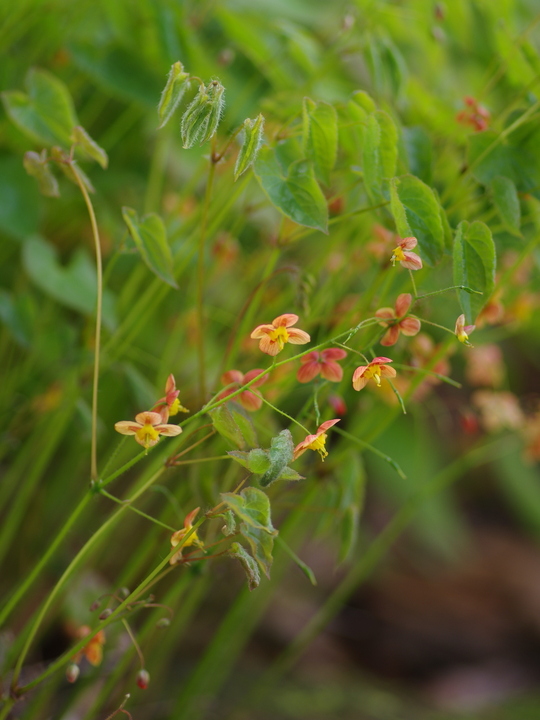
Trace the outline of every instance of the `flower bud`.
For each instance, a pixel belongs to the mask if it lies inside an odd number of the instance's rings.
[[[212,137],[215,133],[222,114],[224,103],[224,88],[218,80],[213,80],[205,87],[201,86],[196,96],[183,115],[181,126],[181,134],[184,149],[191,148],[197,141],[201,145]]]
[[[80,673],[80,669],[78,665],[72,662],[66,669],[66,679],[71,683],[75,683],[78,678]]]
[[[243,130],[244,134],[243,141],[236,163],[234,173],[235,181],[255,160],[262,143],[264,123],[264,118],[261,113],[254,121],[248,118],[243,122]]]
[[[97,599],[90,605],[89,611],[92,612],[96,611],[100,607],[101,603],[101,600]]]
[[[104,620],[109,617],[112,613],[112,609],[108,608],[104,610],[103,611],[99,616],[99,620]]]
[[[170,619],[168,618],[161,618],[161,619],[157,621],[156,626],[158,628],[165,628],[170,626]]]
[[[172,65],[169,73],[166,85],[162,93],[158,108],[158,114],[160,122],[158,129],[164,127],[179,104],[189,84],[189,73],[184,72],[183,66],[181,62],[177,62]]]
[[[121,597],[125,599],[130,595],[130,591],[127,587],[123,587],[119,589],[117,594]]]
[[[140,689],[147,689],[150,681],[150,676],[147,670],[142,669],[138,672],[136,681],[137,685]]]

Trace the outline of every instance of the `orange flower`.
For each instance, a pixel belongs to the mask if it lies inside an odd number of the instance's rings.
[[[176,389],[175,379],[173,374],[170,374],[166,382],[165,391],[165,396],[156,402],[152,410],[159,413],[161,416],[163,424],[167,422],[170,416],[174,416],[180,412],[186,413],[190,411],[181,405],[179,398],[179,390]]]
[[[381,378],[389,378],[397,376],[394,368],[385,366],[386,364],[394,361],[385,357],[376,357],[366,366],[360,366],[355,369],[353,376],[353,388],[358,391],[364,388],[369,379],[373,379],[379,388],[381,384]]]
[[[306,450],[310,449],[319,452],[320,456],[323,461],[328,454],[326,450],[325,444],[327,437],[326,431],[340,421],[340,419],[335,419],[324,422],[320,425],[316,433],[306,436],[307,437],[294,448],[294,460],[301,456]]]
[[[389,328],[379,343],[384,346],[393,346],[397,341],[401,331],[406,336],[413,337],[420,331],[421,325],[420,320],[415,318],[405,317],[409,309],[412,302],[412,295],[408,293],[403,293],[398,296],[395,305],[395,310],[391,308],[382,308],[376,311],[375,316],[385,320],[381,325]]]
[[[315,351],[307,354],[300,359],[302,366],[298,371],[297,376],[298,381],[302,383],[306,383],[312,380],[319,374],[325,379],[334,382],[340,382],[343,375],[343,368],[335,361],[344,359],[347,355],[345,350],[338,348],[328,348],[321,352]]]
[[[237,391],[241,386],[249,382],[254,378],[263,373],[263,369],[254,369],[245,374],[237,370],[232,370],[228,371],[221,376],[221,382],[225,385],[230,385],[232,386],[222,391],[217,397],[217,399],[222,399]],[[242,392],[233,399],[239,402],[247,411],[257,411],[262,405],[262,397],[257,393],[251,390],[261,385],[268,379],[268,374],[262,376],[251,385],[249,389]]]
[[[404,267],[413,270],[421,269],[423,265],[420,257],[415,253],[410,251],[415,248],[418,242],[415,237],[406,237],[408,238],[401,239],[398,245],[392,250],[392,264],[395,265],[396,260]]]
[[[120,421],[115,424],[115,430],[120,433],[126,435],[133,435],[138,443],[147,449],[157,444],[160,434],[168,436],[177,436],[183,431],[178,425],[162,424],[162,417],[160,413],[149,411],[136,414],[135,421]]]
[[[193,522],[201,507],[197,507],[186,516],[184,522],[184,528],[174,533],[171,538],[171,544],[172,548],[176,547],[193,527]],[[194,546],[200,549],[204,548],[204,544],[195,530],[176,553],[170,558],[169,563],[172,565],[176,564],[182,560],[182,553],[185,548],[190,546]]]
[[[299,329],[292,328],[299,319],[297,315],[289,313],[281,315],[275,318],[271,324],[260,325],[255,328],[250,337],[253,339],[260,339],[259,347],[261,351],[272,356],[276,355],[283,350],[285,343],[298,344],[305,344],[311,341],[309,334]]]
[[[101,663],[103,655],[103,646],[105,643],[105,635],[102,629],[97,634],[92,637],[88,643],[73,657],[73,662],[78,665],[84,655],[91,665],[97,666]],[[91,633],[91,628],[86,625],[82,625],[76,632],[77,637],[81,639],[87,636]]]
[[[465,326],[465,315],[463,314],[458,317],[456,322],[455,329],[455,333],[459,341],[469,347],[473,347],[472,346],[468,339],[471,332],[475,330],[476,325],[469,325]]]

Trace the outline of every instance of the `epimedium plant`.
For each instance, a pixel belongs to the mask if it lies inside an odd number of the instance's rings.
[[[156,592],[167,575],[214,561],[235,559],[244,570],[250,591],[259,588],[262,575],[271,576],[275,543],[279,544],[313,582],[313,574],[274,526],[272,504],[287,481],[300,483],[319,466],[299,459],[310,449],[326,460],[336,437],[346,446],[376,454],[403,476],[397,461],[376,448],[376,436],[344,431],[343,398],[332,396],[333,383],[359,392],[371,384],[375,389],[374,402],[384,405],[385,425],[414,401],[414,392],[436,381],[457,384],[440,366],[457,341],[467,346],[475,323],[480,324],[496,289],[496,251],[490,227],[471,213],[453,228],[437,189],[413,172],[418,163],[404,153],[397,121],[364,91],[356,91],[348,101],[334,104],[306,97],[288,117],[256,115],[232,130],[219,148],[219,124],[225,111],[225,89],[217,78],[204,81],[189,74],[179,61],[173,64],[158,107],[159,131],[181,114],[180,135],[184,150],[207,143],[206,182],[196,240],[195,327],[199,403],[181,423],[168,422],[184,411],[174,379],[180,368],[170,368],[163,396],[130,420],[117,420],[115,431],[132,437],[144,449],[121,464],[112,459],[100,469],[98,447],[100,358],[104,291],[99,224],[91,199],[94,187],[79,163],[92,160],[107,169],[107,155],[79,123],[67,87],[47,71],[32,70],[27,77],[27,93],[12,91],[2,94],[6,111],[14,124],[44,149],[27,151],[22,163],[46,197],[59,197],[58,170],[77,187],[84,200],[92,230],[96,259],[97,300],[92,397],[89,490],[26,578],[21,579],[0,614],[4,624],[67,537],[70,530],[98,494],[119,506],[86,541],[29,623],[12,659],[10,687],[1,717],[6,717],[13,705],[57,671],[66,670],[69,682],[76,681],[83,656],[94,666],[101,661],[108,626],[123,624],[142,662],[136,683],[146,689],[151,679],[128,617],[141,608],[155,606],[150,591]],[[314,242],[327,242],[333,228],[368,212],[378,219],[374,239],[363,295],[355,306],[338,309],[333,323],[310,322],[309,334],[287,304],[272,321],[260,309],[260,293],[253,296],[238,321],[226,360],[239,365],[249,343],[270,358],[268,365],[254,370],[226,368],[219,374],[224,387],[209,394],[209,376],[217,371],[214,357],[209,361],[207,344],[208,246],[211,210],[216,182],[249,181],[251,170],[263,195],[260,204],[282,216],[276,247],[287,248],[314,231]],[[89,553],[129,510],[169,534],[170,547],[131,592],[112,594],[114,607],[100,608],[99,619],[78,629],[74,644],[30,681],[22,679],[26,658],[51,609]],[[231,461],[233,482],[207,498],[204,512],[194,497],[178,529],[139,509],[135,505],[166,472],[190,462],[189,453],[215,441],[216,434],[229,449],[225,455],[199,457],[194,462]],[[514,139],[533,111],[527,108],[499,133],[488,129],[486,111],[469,102],[475,118],[462,117],[479,135],[470,138],[467,174],[481,187],[489,187],[502,221],[517,229],[517,193],[535,190],[512,172],[512,160],[499,157],[496,176],[490,166],[507,137]],[[181,293],[183,279],[164,218],[123,206],[122,216],[137,253],[158,281]],[[408,338],[417,338],[423,326],[435,326],[447,336],[438,348],[403,364],[377,353],[377,346],[407,348]],[[358,488],[352,488],[342,504],[344,560],[354,547],[359,516]],[[151,461],[153,472],[142,471],[124,501],[106,490],[122,475]],[[294,367],[299,390],[305,385],[312,390],[280,408],[278,384]],[[260,443],[261,429],[251,417],[262,408],[286,426]],[[438,296],[456,291],[450,327],[436,316]],[[345,196],[353,209],[332,215],[331,208]],[[523,253],[508,271],[508,278],[526,259]],[[374,296],[394,307],[373,307]],[[292,356],[288,345],[307,346]],[[264,281],[271,279],[275,268],[269,263]],[[450,264],[454,284],[446,283]]]

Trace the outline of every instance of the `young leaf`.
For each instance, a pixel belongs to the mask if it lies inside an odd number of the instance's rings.
[[[237,403],[233,402],[229,402],[228,405],[230,413],[234,422],[240,430],[241,433],[248,446],[255,447],[258,445],[257,436],[252,419],[247,411]]]
[[[7,91],[1,94],[6,112],[15,125],[33,140],[46,145],[58,144],[69,148],[71,131],[78,122],[70,94],[65,84],[49,72],[42,70],[33,69],[28,72],[26,79],[27,94],[17,91]]]
[[[243,139],[241,148],[235,165],[234,174],[235,181],[247,170],[250,165],[254,163],[262,143],[264,124],[264,117],[260,113],[259,116],[253,120],[247,118],[243,124]]]
[[[184,149],[191,148],[197,141],[201,145],[212,137],[215,133],[221,117],[224,105],[224,88],[218,80],[213,80],[206,87],[201,86],[196,96],[183,115],[181,126],[181,135]]]
[[[504,223],[508,228],[512,234],[520,236],[521,209],[515,183],[510,179],[503,176],[495,176],[491,183],[491,187],[496,207]]]
[[[209,414],[212,420],[214,427],[219,434],[236,445],[241,448],[245,447],[246,443],[241,430],[235,421],[229,407],[229,402],[210,411]],[[239,456],[234,458],[241,463]]]
[[[176,289],[178,288],[174,275],[172,254],[169,246],[165,227],[161,217],[154,213],[148,214],[139,220],[136,211],[127,207],[122,207],[123,218],[127,225],[130,233],[144,261],[152,272],[161,279]]]
[[[328,211],[326,200],[315,178],[313,168],[310,162],[306,160],[301,160],[291,163],[285,176],[274,152],[270,147],[262,147],[254,167],[255,174],[263,190],[273,205],[285,215],[298,224],[313,228],[327,233]]]
[[[276,480],[294,481],[298,481],[306,478],[301,475],[295,470],[289,467],[285,467],[280,473]]]
[[[290,430],[284,430],[272,439],[268,455],[270,462],[270,467],[259,480],[260,486],[266,487],[279,478],[293,459],[294,453],[294,444]]]
[[[265,450],[258,448],[254,448],[249,453],[238,451],[229,451],[227,454],[234,458],[235,460],[255,474],[263,474],[269,468],[271,463],[268,454]]]
[[[337,158],[338,142],[338,132],[337,113],[333,106],[324,102],[315,102],[306,97],[303,104],[303,149],[306,158],[312,162],[318,179],[326,185],[330,186],[330,173],[334,166]]]
[[[41,154],[31,151],[26,152],[24,156],[23,163],[25,169],[28,174],[36,178],[41,194],[51,197],[60,197],[58,183],[55,177],[52,173],[48,164],[47,157],[47,151],[43,150]]]
[[[239,493],[221,493],[221,497],[223,501],[237,516],[242,522],[251,527],[262,530],[266,533],[273,535],[278,534],[272,525],[270,511],[270,502],[268,497],[265,493],[258,489],[253,487],[247,487]]]
[[[432,189],[417,178],[411,175],[406,175],[394,178],[391,182],[391,211],[395,221],[398,234],[402,237],[415,236],[418,240],[421,259],[432,265],[438,262],[442,257],[444,246],[444,234],[440,212],[440,207]]]
[[[246,523],[242,523],[240,527],[240,532],[244,538],[248,541],[253,555],[259,566],[266,576],[270,578],[270,569],[273,561],[272,550],[273,552],[274,535],[269,534],[262,529]],[[276,530],[273,534],[277,534]]]
[[[182,63],[178,61],[171,66],[166,85],[162,93],[158,108],[158,115],[160,122],[159,129],[165,126],[179,104],[186,90],[189,86],[189,73],[184,72]]]
[[[241,564],[245,572],[248,583],[248,586],[250,591],[258,587],[260,583],[260,572],[256,561],[249,554],[241,544],[237,543],[232,543],[228,551],[228,554],[237,559]]]
[[[83,151],[97,162],[104,169],[106,169],[108,165],[108,158],[107,154],[90,136],[82,126],[79,125],[74,127],[71,133],[71,141],[78,144]]]
[[[483,293],[483,295],[473,294],[463,291],[458,291],[459,301],[467,321],[473,322],[482,308],[489,299],[493,291],[496,266],[496,260],[495,247],[490,229],[484,223],[477,221],[470,224],[464,220],[457,228],[454,246],[454,284],[459,285],[464,285]]]
[[[223,535],[228,536],[233,535],[236,531],[236,521],[234,513],[228,509],[222,515],[223,519],[224,517],[225,524],[222,529]]]

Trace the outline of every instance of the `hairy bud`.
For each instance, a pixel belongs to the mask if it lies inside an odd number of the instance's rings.
[[[255,120],[246,119],[243,124],[243,129],[244,135],[242,145],[235,165],[234,176],[235,180],[254,162],[262,143],[264,123],[264,117],[260,114]]]
[[[172,65],[168,77],[167,82],[163,91],[161,97],[158,107],[158,113],[160,124],[158,129],[164,127],[179,104],[189,84],[189,73],[184,72],[183,64],[178,61]]]
[[[215,133],[220,120],[224,105],[224,88],[218,80],[213,80],[205,87],[201,86],[196,96],[183,115],[181,126],[181,135],[184,148],[192,148],[197,141],[201,145],[212,137]]]

